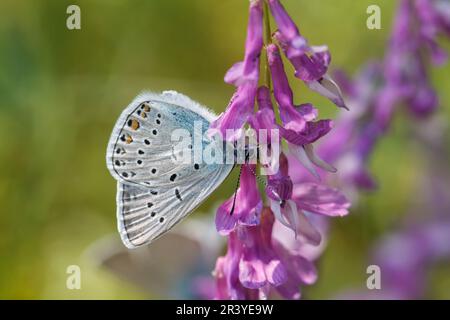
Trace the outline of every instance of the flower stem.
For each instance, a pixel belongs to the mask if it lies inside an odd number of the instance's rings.
[[[264,42],[266,46],[272,43],[272,39],[270,21],[269,6],[268,8],[267,0],[263,0],[264,5],[264,27],[265,31],[264,36]],[[268,56],[266,51],[265,68],[265,75],[264,82],[267,87],[271,90],[272,90],[271,76],[269,67]]]

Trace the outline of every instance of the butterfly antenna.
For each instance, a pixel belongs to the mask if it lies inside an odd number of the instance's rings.
[[[239,174],[236,186],[233,200],[233,204],[231,209],[230,212],[230,216],[233,215],[235,208],[237,193],[240,184],[240,180],[242,171],[242,165],[241,165],[239,170]]]

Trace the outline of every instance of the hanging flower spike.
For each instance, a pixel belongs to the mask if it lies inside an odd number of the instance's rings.
[[[327,171],[336,172],[334,168],[318,158],[314,153],[311,144],[326,134],[331,130],[332,122],[329,120],[320,120],[316,122],[310,121],[306,121],[306,118],[311,121],[317,115],[317,111],[310,105],[303,105],[295,109],[293,101],[293,94],[288,81],[278,47],[271,43],[267,48],[268,62],[272,76],[275,98],[279,106],[280,115],[283,125],[280,129],[280,133],[287,142],[291,151],[298,159],[315,177],[320,178],[313,165],[314,164]]]
[[[277,170],[268,171],[266,193],[270,207],[263,207],[255,175],[256,166],[247,164],[241,167],[241,184],[235,195],[220,206],[216,215],[216,228],[220,234],[228,236],[228,250],[225,256],[218,259],[214,273],[216,280],[216,299],[266,299],[276,291],[285,298],[300,299],[300,287],[305,284],[313,284],[317,278],[317,271],[312,262],[323,249],[318,246],[322,241],[322,233],[316,227],[320,225],[314,222],[324,216],[341,216],[347,214],[348,202],[338,191],[321,185],[300,181],[294,185],[289,174],[289,165],[287,157],[282,151],[277,161]],[[268,68],[273,85],[273,94],[278,106],[281,123],[277,123],[270,89],[264,85],[258,88],[259,74],[259,56],[262,46],[262,0],[250,2],[250,13],[244,62],[236,63],[227,73],[224,80],[236,86],[237,90],[226,111],[211,127],[223,131],[233,128],[241,128],[247,122],[255,130],[267,130],[268,140],[264,142],[258,134],[259,147],[265,143],[270,151],[273,136],[271,130],[278,129],[281,138],[286,140],[290,149],[310,172],[315,172],[314,165],[335,172],[334,168],[324,162],[315,155],[312,144],[328,133],[332,125],[331,120],[317,120],[319,111],[310,104],[294,105],[293,94],[287,79],[278,46],[266,42]],[[324,89],[330,57],[327,48],[311,48],[277,0],[263,0],[268,2],[280,30],[280,43],[290,59],[302,61],[302,66],[298,68],[296,75],[305,79],[312,88],[316,83]],[[275,222],[289,232],[297,245],[293,249],[274,235]],[[314,258],[304,254],[298,247],[306,248]],[[259,110],[252,115],[255,98]],[[262,169],[270,169],[271,165],[261,164]]]
[[[237,139],[240,133],[239,130],[232,136],[226,136],[226,129],[241,129],[253,111],[258,86],[259,72],[259,59],[263,44],[263,13],[261,0],[250,0],[249,20],[245,50],[245,57],[243,62],[236,63],[227,73],[225,77],[225,82],[235,85],[237,89],[230,102],[225,112],[220,115],[211,125],[208,133],[210,136],[219,131],[224,139],[233,140]]]
[[[277,24],[279,31],[274,34],[275,39],[279,42],[286,56],[290,61],[296,70],[295,76],[300,79],[312,90],[317,92],[330,100],[339,107],[347,109],[340,90],[337,85],[327,73],[328,67],[331,60],[331,56],[326,46],[310,47],[305,39],[301,36],[297,27],[282,5],[278,0],[268,0],[271,12]]]
[[[427,62],[423,54],[423,47],[439,48],[435,42],[438,31],[428,34],[427,30],[432,27],[432,21],[429,21],[431,12],[427,12],[427,6],[431,4],[429,1],[423,2],[416,0],[414,3],[410,1],[402,1],[399,8],[390,46],[386,59],[386,86],[393,87],[397,90],[397,96],[406,103],[410,111],[417,117],[425,117],[431,114],[435,111],[439,104],[437,96],[430,83],[426,66]],[[437,55],[442,56],[437,50],[432,50],[432,58],[436,60]]]
[[[222,204],[217,210],[215,223],[217,231],[222,235],[228,235],[239,225],[253,226],[259,224],[261,209],[262,211],[262,200],[257,186],[255,172],[256,165],[242,165],[242,170],[240,180],[240,186],[235,195],[234,195]]]

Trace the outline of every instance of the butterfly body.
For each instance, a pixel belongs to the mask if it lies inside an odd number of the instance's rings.
[[[194,152],[195,147],[203,150],[212,142],[205,133],[216,116],[186,96],[170,91],[159,94],[145,93],[140,95],[125,109],[115,125],[107,149],[107,166],[111,174],[117,181],[117,211],[118,227],[122,240],[127,247],[134,248],[151,242],[169,230],[190,213],[218,187],[232,170],[234,164],[218,163],[206,163],[202,161],[195,162],[195,157],[191,157],[192,161],[180,161],[179,156],[174,147],[173,134],[174,130],[183,130],[191,138],[186,152]]]

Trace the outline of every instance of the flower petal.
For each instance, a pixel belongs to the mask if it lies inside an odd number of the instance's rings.
[[[312,144],[309,144],[304,146],[304,147],[306,154],[311,161],[313,163],[317,166],[329,172],[336,173],[337,171],[338,170],[318,157],[314,151],[314,148]]]
[[[305,83],[310,89],[318,93],[332,101],[336,105],[341,108],[348,109],[344,101],[343,96],[339,87],[331,78],[328,74],[325,74],[322,79],[316,81],[306,82]]]
[[[287,273],[282,263],[277,259],[273,259],[266,263],[264,268],[267,280],[270,284],[276,287],[282,284],[288,280],[287,277]]]
[[[215,222],[216,228],[219,233],[224,236],[228,234],[235,229],[239,217],[235,214],[230,214],[231,209],[233,200],[232,198],[224,202],[218,209],[216,213]]]
[[[348,208],[350,207],[350,203],[344,195],[336,189],[315,183],[303,183],[294,185],[293,194],[293,198],[299,207],[309,212],[330,216],[343,216],[348,214]]]
[[[257,289],[265,286],[266,282],[266,277],[263,264],[261,260],[257,258],[252,254],[249,253],[245,254],[245,252],[240,261],[239,266],[239,279],[243,286],[250,289]]]
[[[248,118],[253,112],[254,104],[256,96],[257,85],[249,82],[239,87],[233,96],[225,112],[220,115],[219,118],[212,122],[208,131],[208,135],[212,137],[218,130],[224,139],[234,140],[239,138],[233,135],[231,137],[226,134],[227,129],[234,129],[234,130],[242,128]]]
[[[294,228],[284,216],[282,213],[280,203],[277,201],[270,201],[270,205],[271,209],[275,216],[278,221],[288,228],[294,231],[295,233],[295,229]]]
[[[300,146],[288,143],[289,149],[289,150],[292,154],[316,179],[320,181],[321,179],[319,175],[316,170],[314,165],[308,157],[303,147],[304,146]]]
[[[313,245],[319,245],[321,242],[321,238],[322,238],[320,233],[310,222],[306,216],[302,211],[298,211],[298,221],[297,228],[299,237],[300,237],[304,238],[307,242]]]

